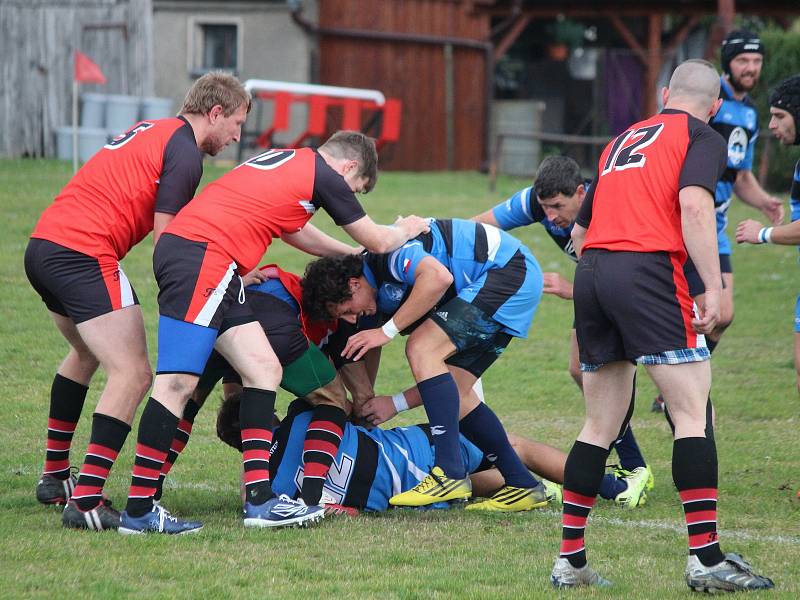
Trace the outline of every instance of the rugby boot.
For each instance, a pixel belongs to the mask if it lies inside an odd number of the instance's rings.
[[[619,479],[624,479],[630,475],[631,471],[624,469],[619,465],[613,465],[613,475]],[[652,491],[654,487],[654,477],[652,469],[647,465],[644,466],[648,471],[649,475],[646,484],[646,491]]]
[[[547,489],[543,483],[539,482],[535,488],[522,488],[511,486],[505,486],[495,493],[491,498],[468,505],[465,510],[500,512],[518,512],[530,510],[546,506],[549,502]]]
[[[627,485],[626,489],[615,496],[614,501],[619,507],[630,509],[643,506],[646,502],[647,496],[646,488],[650,473],[648,467],[638,467],[621,478]]]
[[[553,587],[560,589],[587,586],[609,587],[613,584],[601,576],[587,564],[580,568],[573,567],[566,558],[559,557],[555,562],[550,578]]]
[[[693,591],[711,593],[762,590],[771,589],[775,586],[772,580],[755,573],[752,566],[736,553],[726,553],[724,562],[708,567],[704,566],[696,556],[692,555],[688,556],[685,578],[687,584]]]
[[[284,494],[272,498],[265,503],[256,505],[246,502],[244,506],[244,527],[275,528],[298,526],[309,526],[323,519],[325,515],[325,510],[322,506],[316,505],[307,506],[302,500],[295,500]]]
[[[76,477],[70,473],[69,477],[64,480],[59,479],[49,474],[43,474],[37,483],[36,490],[36,497],[38,502],[48,505],[63,505],[67,503],[71,496],[77,483]]]
[[[151,532],[178,535],[196,533],[202,529],[203,523],[196,521],[185,521],[173,516],[162,506],[154,505],[150,511],[141,517],[132,517],[125,511],[121,512],[120,519],[119,533],[125,535],[142,534]]]
[[[334,517],[339,516],[346,516],[353,517],[358,516],[359,512],[358,509],[340,504],[324,488],[319,503],[319,505],[324,509],[324,513],[326,517],[330,516]]]
[[[405,492],[392,496],[388,502],[393,506],[424,506],[440,502],[451,501],[465,501],[472,496],[472,486],[469,477],[462,479],[455,479],[447,477],[439,466],[434,466],[429,474],[413,488]]]
[[[545,487],[548,501],[554,504],[563,505],[563,485],[544,479],[541,480]]]
[[[118,529],[120,522],[120,513],[110,506],[110,501],[103,499],[98,506],[90,510],[86,511],[81,510],[74,501],[67,502],[62,514],[62,526],[74,529],[86,529],[98,531]]]

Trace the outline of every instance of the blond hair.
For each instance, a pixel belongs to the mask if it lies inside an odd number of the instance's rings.
[[[243,105],[247,106],[248,114],[251,107],[251,96],[235,76],[221,72],[210,72],[197,79],[188,92],[181,107],[180,114],[197,114],[204,115],[209,113],[214,106],[218,105],[222,107],[224,116],[229,117]]]

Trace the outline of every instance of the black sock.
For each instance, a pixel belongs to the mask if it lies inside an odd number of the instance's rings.
[[[163,484],[167,476],[180,454],[184,449],[189,440],[193,426],[194,420],[200,408],[191,398],[184,408],[183,415],[179,421],[175,435],[171,443],[169,452],[165,461],[162,467],[154,500],[159,501],[163,493]]]
[[[338,451],[347,418],[345,412],[337,406],[321,404],[315,407],[306,434],[303,446],[303,478],[301,490],[302,497],[306,504],[315,505],[319,503],[328,473]]]
[[[71,497],[82,511],[86,511],[96,508],[102,499],[102,491],[110,471],[131,429],[129,425],[115,418],[96,412],[93,416],[91,435],[84,463],[79,474],[78,481]]]
[[[46,455],[43,472],[59,479],[66,480],[69,476],[70,465],[69,456],[72,438],[82,411],[88,387],[57,374],[52,382],[51,389],[46,451]]]
[[[576,440],[566,460],[563,491],[562,537],[560,557],[565,558],[577,569],[586,565],[586,557],[584,539],[584,532],[589,514],[594,503],[603,477],[609,450]]]
[[[150,396],[142,414],[139,425],[135,459],[128,499],[125,511],[133,518],[141,517],[152,510],[154,496],[156,492],[162,467],[167,455],[178,424],[179,419],[154,398]]]
[[[683,506],[687,525],[690,555],[696,555],[703,565],[710,566],[720,563],[724,558],[718,543],[716,508],[717,500],[718,472],[716,448],[713,440],[695,437],[674,440],[672,464],[673,480],[679,492]]]
[[[435,452],[436,465],[442,469],[447,477],[458,479],[466,478],[466,471],[461,451],[458,420],[460,398],[457,387],[451,374],[447,372],[419,382],[417,386],[430,424]]]
[[[271,425],[276,395],[275,391],[244,387],[242,391],[240,407],[240,420],[246,501],[255,505],[261,505],[273,497],[270,481],[269,467],[270,449],[272,441]]]

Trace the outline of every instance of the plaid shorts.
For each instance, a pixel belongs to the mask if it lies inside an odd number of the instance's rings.
[[[680,364],[704,361],[710,359],[710,353],[707,347],[697,347],[663,352],[655,354],[650,354],[641,356],[636,359],[636,363],[646,365]],[[598,370],[604,364],[582,363],[581,361],[580,366],[582,372],[593,372]]]

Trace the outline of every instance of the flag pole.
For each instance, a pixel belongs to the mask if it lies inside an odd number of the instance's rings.
[[[77,80],[73,78],[72,95],[72,155],[73,173],[76,173],[78,169],[78,88],[79,84]]]

